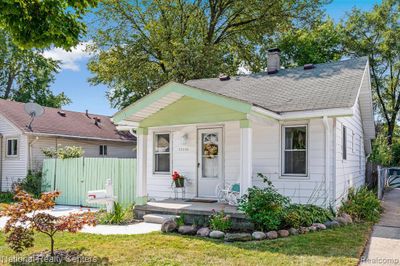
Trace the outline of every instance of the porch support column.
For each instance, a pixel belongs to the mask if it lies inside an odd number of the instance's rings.
[[[139,127],[136,132],[137,134],[137,170],[136,183],[135,181],[136,187],[135,186],[136,193],[136,197],[135,204],[141,205],[146,204],[147,200],[147,175],[146,177],[147,169],[147,143],[148,129]]]
[[[247,193],[247,190],[252,187],[252,176],[253,172],[252,163],[253,165],[252,156],[252,133],[251,122],[248,120],[241,120],[240,123],[240,175],[241,195]]]

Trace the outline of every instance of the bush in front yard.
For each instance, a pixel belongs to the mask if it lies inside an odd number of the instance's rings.
[[[220,231],[225,232],[229,231],[231,229],[232,225],[231,217],[229,215],[225,215],[224,211],[218,212],[213,211],[213,213],[210,217],[209,221],[210,227],[212,230],[216,230]]]
[[[248,193],[243,196],[240,200],[239,206],[240,210],[244,211],[258,228],[265,231],[275,230],[279,229],[282,223],[284,215],[284,209],[288,206],[290,202],[289,198],[282,195],[276,190],[270,181],[266,177],[261,174],[257,175],[262,178],[264,183],[267,185],[265,188],[261,188],[257,187],[249,188]]]
[[[350,215],[357,221],[361,221],[363,220],[371,222],[376,222],[379,220],[382,209],[381,204],[375,193],[366,187],[362,187],[357,190],[353,188],[349,189],[348,195],[346,200],[342,201],[342,205],[339,210],[339,213],[346,213]]]
[[[19,187],[26,192],[27,192],[32,195],[36,198],[39,198],[42,192],[42,172],[39,171],[37,172],[29,170],[27,176],[19,182],[13,186]]]
[[[285,213],[283,219],[284,226],[289,228],[293,227],[294,228],[298,228],[301,226],[307,227],[312,225],[314,223],[324,223],[329,220],[334,219],[330,211],[326,209],[322,208],[318,206],[307,204],[309,205],[293,204],[285,208]]]
[[[0,203],[11,203],[13,202],[14,194],[10,192],[1,192],[0,195]]]

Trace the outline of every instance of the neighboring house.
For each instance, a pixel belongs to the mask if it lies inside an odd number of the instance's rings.
[[[314,65],[284,70],[280,68],[279,51],[271,49],[268,68],[269,72],[242,76],[193,80],[183,84],[170,82],[115,115],[112,120],[122,129],[134,128],[137,133],[137,154],[138,166],[137,195],[141,203],[149,199],[163,199],[171,197],[171,171],[178,171],[189,179],[186,183],[186,198],[214,198],[217,185],[240,183],[243,194],[249,187],[263,185],[256,173],[262,173],[269,177],[280,192],[290,197],[294,202],[318,204],[324,206],[331,204],[337,205],[350,187],[358,187],[364,184],[366,159],[371,150],[371,141],[375,136],[375,129],[372,104],[369,65],[366,57],[337,62]]]
[[[32,129],[27,128],[30,122],[30,117],[24,112],[24,104],[22,103],[0,99],[0,171],[1,191],[9,190],[13,182],[26,177],[28,170],[41,170],[44,157],[42,149],[47,148],[53,148],[69,146],[79,146],[83,148],[85,157],[102,157],[125,158],[132,158],[136,156],[136,139],[128,132],[124,133],[117,131],[115,125],[111,122],[110,117],[106,116],[67,111],[53,108],[45,108],[44,114],[33,121]]]

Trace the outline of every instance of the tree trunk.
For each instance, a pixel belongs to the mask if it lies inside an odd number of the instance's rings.
[[[10,72],[8,76],[7,84],[4,95],[4,99],[9,99],[11,92],[12,85],[14,81],[15,76]]]
[[[54,240],[52,235],[51,238],[51,256],[54,256]]]
[[[392,122],[388,124],[387,140],[387,142],[389,146],[392,145],[393,137],[394,129],[396,121],[392,121]]]

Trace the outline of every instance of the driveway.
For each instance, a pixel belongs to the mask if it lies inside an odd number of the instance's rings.
[[[374,226],[371,238],[364,255],[361,261],[361,265],[400,265],[400,189],[392,189],[385,192],[383,202],[384,212],[379,223]]]
[[[94,227],[86,226],[84,228],[81,232],[85,233],[105,235],[128,235],[143,234],[160,231],[161,229],[161,225],[157,224],[141,222],[136,224],[128,225],[98,225]],[[53,210],[43,211],[50,213],[55,216],[62,216],[67,215],[71,213],[77,213],[88,210],[87,208],[83,208],[72,206],[57,205]],[[0,229],[3,228],[8,218],[3,216],[0,220]],[[91,211],[95,211],[97,210],[92,208]]]

